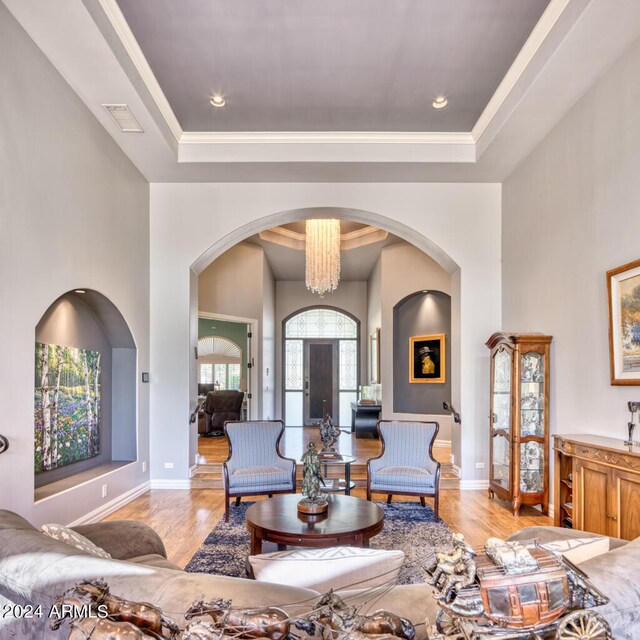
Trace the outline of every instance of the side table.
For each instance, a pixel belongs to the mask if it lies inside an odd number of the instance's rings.
[[[320,454],[320,460],[324,467],[324,478],[333,482],[332,486],[326,486],[321,489],[327,493],[339,493],[344,492],[345,495],[350,495],[351,489],[355,488],[355,482],[351,482],[351,464],[357,460],[354,456],[342,454],[336,457]],[[328,474],[328,467],[337,465],[344,465],[345,471],[345,478],[327,478]]]

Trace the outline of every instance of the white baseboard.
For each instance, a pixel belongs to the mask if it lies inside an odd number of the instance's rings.
[[[554,504],[550,503],[548,505],[548,515],[550,518],[554,518],[555,513]]]
[[[436,439],[433,444],[434,448],[446,448],[444,447],[450,448],[451,446],[451,441],[449,440],[443,440],[436,438]]]
[[[460,480],[460,490],[487,490],[489,486],[488,480]]]
[[[67,525],[72,527],[77,525],[92,524],[99,521],[148,491],[150,487],[150,481],[145,482],[124,493],[85,515],[75,520]]]
[[[193,477],[195,474],[198,467],[198,466],[197,462],[196,464],[192,465],[189,470],[189,478],[193,478]]]
[[[190,479],[175,479],[171,480],[161,479],[152,479],[150,482],[150,489],[190,489]]]
[[[452,465],[451,466],[451,470],[454,475],[459,478],[461,478],[461,468],[458,466],[454,464]]]

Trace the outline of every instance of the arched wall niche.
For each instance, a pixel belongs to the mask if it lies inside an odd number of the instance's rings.
[[[423,290],[412,293],[401,300],[393,307],[393,339],[394,359],[393,363],[394,411],[400,413],[433,414],[449,414],[443,408],[443,402],[451,403],[451,296],[445,292],[432,290]],[[409,383],[410,337],[445,334],[445,383]]]
[[[36,500],[59,492],[93,475],[133,461],[137,458],[137,348],[132,334],[125,319],[115,305],[100,292],[89,289],[79,289],[65,292],[49,306],[35,327],[36,361],[35,389],[42,385],[41,367],[37,361],[43,352],[37,348],[38,343],[66,348],[75,348],[100,354],[98,379],[100,387],[99,418],[99,432],[96,438],[98,454],[60,466],[50,457],[45,469],[35,475],[34,483]],[[55,387],[54,377],[50,378],[50,414],[55,411],[54,401]],[[41,394],[34,401],[34,411],[42,410]],[[67,443],[58,438],[58,447],[66,447]],[[56,354],[63,353],[61,348]]]

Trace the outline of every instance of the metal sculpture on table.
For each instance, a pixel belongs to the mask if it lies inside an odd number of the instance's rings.
[[[334,424],[331,416],[327,412],[318,424],[320,433],[320,438],[322,442],[323,446],[320,452],[321,455],[327,457],[339,457],[339,456],[336,446],[335,446],[341,433],[339,426]]]
[[[73,611],[80,610],[87,605],[96,617],[87,619],[95,622],[100,619],[105,623],[96,627],[90,636],[79,635],[82,629],[86,630],[88,623],[83,623],[80,619],[72,620],[72,638],[83,637],[100,638],[121,637],[117,635],[108,636],[108,632],[114,632],[106,622],[111,621],[115,623],[127,623],[153,637],[161,637],[176,638],[180,630],[177,624],[170,618],[164,615],[160,609],[148,603],[132,602],[111,594],[107,583],[103,580],[87,581],[80,583],[68,590],[56,600],[55,605],[62,611],[68,610]],[[51,618],[50,626],[52,630],[58,629],[64,621],[64,617]],[[63,605],[72,605],[66,610]],[[165,628],[168,636],[162,635]],[[129,628],[124,625],[123,631]],[[122,635],[123,639],[130,636]]]
[[[185,614],[185,619],[190,620],[196,617],[207,615],[211,618],[213,626],[224,634],[240,639],[268,638],[272,640],[283,640],[288,637],[291,625],[288,614],[283,610],[276,607],[266,607],[250,610],[236,610],[232,609],[230,600],[216,599],[209,601],[200,600],[193,603]]]
[[[328,508],[328,501],[321,491],[321,485],[324,486],[324,482],[321,472],[321,462],[319,454],[314,443],[311,442],[302,458],[303,466],[303,480],[301,490],[303,497],[298,504],[298,512],[305,514],[320,514],[326,512]]]
[[[8,439],[4,436],[0,434],[0,454],[5,452],[9,447],[9,443]]]
[[[496,539],[490,539],[484,549],[471,553],[461,536],[455,536],[453,550],[447,554],[439,554],[429,571],[437,594],[435,598],[440,608],[436,620],[436,631],[430,635],[430,640],[602,640],[612,640],[611,628],[605,618],[591,608],[608,603],[608,598],[592,585],[584,572],[563,557],[541,547],[535,540],[522,542],[506,542]]]
[[[388,611],[380,610],[368,615],[358,613],[357,607],[349,606],[338,596],[330,590],[316,604],[313,611],[305,617],[312,626],[305,626],[303,620],[296,621],[296,627],[304,630],[310,635],[314,635],[315,631],[313,626],[318,625],[323,637],[356,640],[360,637],[374,637],[380,639],[381,637],[398,638],[406,640],[415,640],[415,629],[412,623],[408,620]]]

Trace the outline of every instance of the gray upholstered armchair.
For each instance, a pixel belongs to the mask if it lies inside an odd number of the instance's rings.
[[[440,463],[433,458],[432,448],[439,429],[438,422],[392,421],[380,420],[377,427],[382,446],[382,453],[377,457],[369,459],[367,467],[367,499],[371,500],[372,492],[384,493],[388,494],[387,502],[391,502],[392,494],[420,496],[422,506],[426,506],[425,497],[434,497],[435,520],[438,520],[440,476]]]
[[[296,493],[296,461],[282,456],[279,450],[280,441],[284,432],[284,424],[281,420],[266,421],[226,422],[224,427],[229,443],[229,456],[223,466],[223,478],[225,493],[225,523],[229,518],[229,497],[235,497],[237,507],[242,496],[259,495],[267,494],[270,498],[273,494]]]

